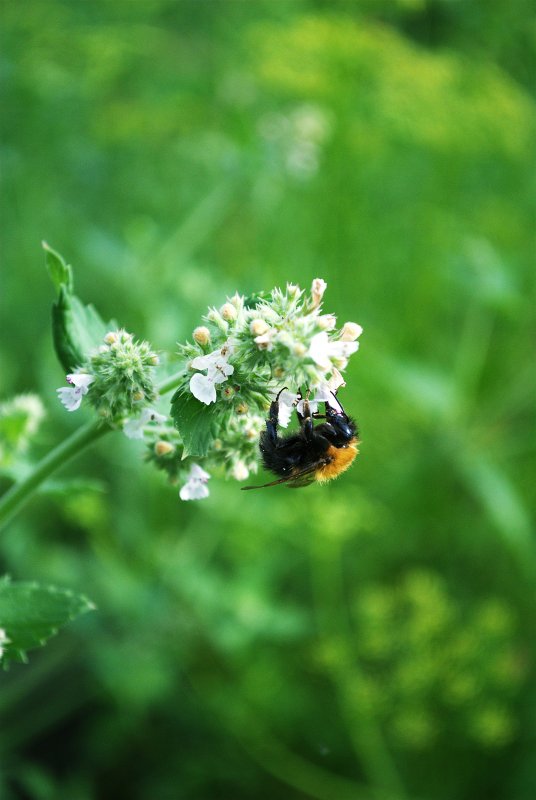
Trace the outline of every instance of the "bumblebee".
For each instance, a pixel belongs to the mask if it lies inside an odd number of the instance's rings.
[[[311,413],[307,396],[303,401],[303,414],[296,410],[300,427],[299,432],[280,436],[278,430],[279,399],[283,388],[271,404],[265,430],[261,435],[259,445],[264,466],[268,470],[279,476],[277,480],[258,486],[241,487],[246,490],[271,487],[280,484],[285,484],[290,488],[302,488],[315,482],[324,483],[337,477],[350,466],[358,453],[358,431],[356,423],[346,415],[341,405],[333,394],[333,401],[325,403],[325,414]],[[315,426],[313,420],[324,419],[325,421]]]

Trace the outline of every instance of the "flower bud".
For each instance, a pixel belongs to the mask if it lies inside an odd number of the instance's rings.
[[[160,362],[158,355],[154,354],[150,357],[149,362],[150,366],[158,366]]]
[[[323,279],[319,278],[315,278],[312,283],[311,292],[313,303],[313,307],[317,307],[320,303],[327,287],[327,283]]]
[[[254,319],[250,324],[250,332],[255,336],[259,336],[265,334],[269,330],[269,326],[264,319]]]
[[[159,457],[165,456],[170,454],[174,452],[175,448],[171,443],[164,440],[160,440],[155,443],[154,450],[155,454]]]
[[[361,334],[363,330],[361,326],[353,322],[346,322],[343,327],[339,338],[343,341],[351,342],[357,340]]]
[[[117,332],[111,331],[106,334],[104,338],[104,342],[109,345],[116,343],[118,340],[118,336]]]
[[[134,402],[138,402],[144,399],[145,396],[143,391],[140,390],[133,392],[132,399]]]
[[[211,339],[210,330],[205,326],[199,326],[194,329],[193,334],[193,338],[195,342],[202,346],[205,346],[209,344]]]
[[[318,317],[317,321],[319,326],[322,330],[329,331],[333,330],[336,326],[337,322],[336,315],[328,314]]]
[[[220,313],[223,319],[228,322],[236,320],[237,316],[237,310],[235,306],[228,302],[223,305],[220,309]]]
[[[222,398],[227,401],[229,401],[233,398],[236,393],[235,389],[232,386],[228,385],[223,388],[222,393]]]
[[[236,407],[236,413],[241,415],[245,414],[249,411],[249,407],[247,403],[243,402],[240,402]]]
[[[227,333],[229,327],[227,322],[215,308],[210,308],[207,314],[207,319],[212,322],[214,322],[223,333]]]
[[[306,353],[307,349],[305,345],[299,342],[294,345],[293,350],[293,354],[299,357],[303,357]]]
[[[286,288],[287,292],[287,294],[291,297],[295,297],[300,294],[300,288],[299,286],[294,284],[288,283]]]

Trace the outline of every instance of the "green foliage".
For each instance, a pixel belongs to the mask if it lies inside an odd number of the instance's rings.
[[[258,800],[387,796],[434,800],[532,800],[536,780],[534,690],[535,636],[533,298],[535,293],[532,166],[534,49],[528,0],[499,3],[398,0],[227,3],[31,0],[4,4],[1,29],[5,85],[2,128],[5,189],[0,358],[3,397],[38,389],[50,417],[31,449],[44,452],[74,424],[54,398],[62,376],[49,355],[47,283],[35,250],[44,234],[83,269],[76,272],[78,293],[166,352],[189,337],[204,310],[227,296],[325,277],[329,311],[364,325],[360,354],[348,370],[343,405],[360,425],[361,452],[353,468],[330,486],[240,493],[234,482],[211,480],[211,498],[182,505],[164,479],[143,465],[135,444],[114,433],[57,480],[83,476],[107,490],[51,487],[1,534],[1,571],[87,592],[100,607],[21,667],[14,665],[2,678],[2,725],[0,795],[4,798],[103,797]],[[199,429],[209,439],[209,419]]]
[[[35,435],[45,414],[43,404],[38,396],[29,394],[16,396],[12,400],[0,403],[0,472],[7,474],[17,465],[25,454],[31,440]]]
[[[45,644],[50,637],[57,633],[59,628],[83,613],[93,610],[95,606],[84,596],[50,586],[42,586],[35,583],[12,582],[6,576],[0,580],[0,627],[5,633],[7,640],[1,660],[2,665],[7,665],[11,661],[27,661],[27,651]]]
[[[47,268],[58,295],[57,299],[52,308],[52,330],[54,346],[59,360],[66,372],[72,372],[86,360],[90,354],[101,342],[108,331],[117,327],[116,323],[112,321],[106,324],[92,305],[84,305],[73,292],[73,280],[72,267],[65,262],[63,257],[43,242]]]
[[[189,393],[182,393],[178,390],[174,395],[171,402],[171,409],[172,417],[183,442],[183,459],[189,456],[198,457],[206,456],[214,438],[214,416],[220,410],[212,406],[204,405]]]
[[[391,587],[367,586],[357,592],[354,607],[356,634],[355,646],[364,669],[365,678],[351,681],[349,702],[367,703],[392,737],[393,745],[403,749],[428,750],[445,744],[452,737],[470,747],[472,742],[496,749],[512,741],[516,731],[514,700],[526,674],[526,666],[517,637],[515,619],[508,605],[494,598],[472,604],[469,610],[463,608],[449,592],[443,581],[434,573],[420,571],[407,574],[399,584]]]

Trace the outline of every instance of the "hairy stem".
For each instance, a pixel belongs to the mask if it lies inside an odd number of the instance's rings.
[[[11,519],[26,503],[39,486],[58,469],[75,456],[81,453],[84,449],[107,433],[113,431],[112,427],[100,419],[89,422],[77,430],[44,457],[27,477],[11,487],[0,499],[0,529],[6,525]],[[182,372],[168,377],[157,386],[158,394],[164,394],[170,392],[177,386],[182,376]]]
[[[7,523],[27,501],[39,485],[55,471],[88,446],[112,429],[100,420],[93,420],[77,430],[44,457],[26,478],[13,486],[0,500],[0,528]]]

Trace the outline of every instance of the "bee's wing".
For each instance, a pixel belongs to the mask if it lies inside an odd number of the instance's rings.
[[[326,463],[325,459],[321,459],[313,464],[295,473],[290,475],[259,486],[252,486],[240,487],[244,490],[266,488],[282,484],[287,484],[288,488],[300,488],[309,485],[314,482],[315,478],[314,474],[318,468]]]

